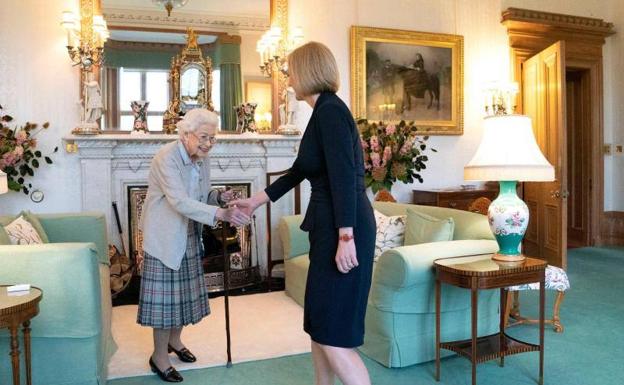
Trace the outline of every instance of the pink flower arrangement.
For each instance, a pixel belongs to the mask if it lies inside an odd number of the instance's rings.
[[[390,190],[393,183],[398,180],[404,183],[413,183],[414,179],[422,183],[423,179],[419,172],[426,168],[425,162],[429,159],[424,153],[427,148],[426,142],[429,136],[420,137],[416,135],[422,132],[412,123],[400,122],[396,124],[385,124],[381,122],[369,122],[365,120],[359,120],[358,125],[361,136],[361,145],[364,153],[365,173],[365,179],[367,187],[371,187],[374,193],[383,189]],[[437,152],[432,148],[428,148],[432,151]]]
[[[22,127],[10,128],[9,124],[13,119],[10,115],[0,115],[0,169],[7,174],[9,189],[29,194],[32,184],[27,182],[27,178],[34,176],[35,169],[39,168],[41,157],[48,165],[53,163],[49,156],[44,156],[40,151],[36,150],[37,145],[37,141],[34,137],[43,129],[49,128],[49,123],[44,123],[39,129],[37,124],[27,123]],[[59,150],[55,147],[54,152]]]

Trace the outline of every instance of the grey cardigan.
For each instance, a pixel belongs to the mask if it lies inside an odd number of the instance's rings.
[[[157,153],[152,162],[148,178],[148,189],[140,224],[143,234],[143,250],[159,260],[166,266],[174,270],[179,269],[186,250],[188,222],[189,218],[195,221],[209,225],[214,225],[216,221],[215,217],[219,203],[219,194],[217,190],[211,190],[210,177],[210,165],[207,157],[198,163],[200,174],[199,180],[200,188],[200,197],[199,201],[189,195],[188,187],[190,182],[193,165],[188,157],[183,157],[180,151],[180,141],[176,140],[163,146]]]

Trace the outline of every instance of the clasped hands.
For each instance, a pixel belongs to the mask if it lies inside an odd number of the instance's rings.
[[[251,214],[233,205],[234,194],[233,190],[228,189],[221,193],[221,200],[227,203],[227,208],[220,208],[217,210],[216,217],[217,219],[228,222],[237,227],[246,225],[250,222]]]

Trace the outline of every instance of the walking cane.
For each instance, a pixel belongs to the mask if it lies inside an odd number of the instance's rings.
[[[222,248],[223,250],[224,272],[223,276],[224,288],[225,315],[226,331],[227,359],[226,367],[228,368],[232,367],[231,350],[230,324],[229,309],[229,282],[230,262],[228,256],[227,247],[227,243],[226,222],[222,220],[222,236],[223,244]]]

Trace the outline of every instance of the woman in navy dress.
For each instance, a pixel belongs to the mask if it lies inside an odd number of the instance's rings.
[[[339,76],[336,62],[330,50],[320,43],[311,42],[294,50],[288,57],[290,85],[294,88],[298,99],[306,101],[314,109],[302,139],[298,155],[289,172],[262,191],[248,199],[231,203],[249,214],[265,202],[277,200],[305,179],[310,181],[312,189],[309,205],[301,228],[309,232],[310,246],[310,265],[307,278],[304,311],[304,329],[310,336],[317,385],[333,385],[336,376],[346,385],[370,385],[368,371],[354,348],[363,344],[365,314],[372,273],[375,238],[375,221],[372,207],[365,193],[363,155],[357,128],[348,108],[335,93],[339,86]]]

